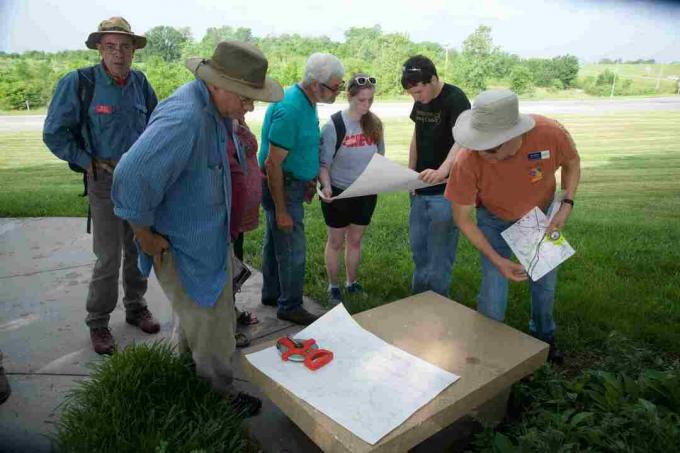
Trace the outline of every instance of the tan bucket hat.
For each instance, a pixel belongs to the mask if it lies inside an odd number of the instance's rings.
[[[147,39],[144,36],[136,35],[132,32],[130,24],[122,17],[111,17],[111,18],[103,21],[99,24],[97,32],[91,33],[85,43],[88,48],[93,49],[97,49],[96,45],[100,40],[102,35],[107,34],[120,34],[127,35],[132,37],[135,49],[140,49],[145,47]]]
[[[258,48],[251,44],[239,41],[221,41],[217,46],[211,59],[206,59],[199,57],[191,57],[186,62],[186,66],[198,78],[206,82],[245,97],[266,102],[275,102],[281,100],[283,96],[283,90],[280,84],[266,75],[268,67],[268,62],[265,56]]]
[[[453,133],[456,143],[465,148],[478,151],[491,149],[527,132],[535,126],[535,120],[529,115],[519,113],[518,98],[516,94],[509,89],[483,91],[475,98],[472,108],[460,114],[453,129]]]

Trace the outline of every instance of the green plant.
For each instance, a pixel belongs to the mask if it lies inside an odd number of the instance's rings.
[[[93,374],[69,394],[63,407],[56,442],[61,452],[193,452],[199,450],[207,452],[245,452],[245,441],[242,435],[240,421],[223,398],[211,390],[207,382],[198,378],[192,369],[190,358],[178,356],[168,343],[158,342],[150,345],[144,344],[131,346],[94,366]]]

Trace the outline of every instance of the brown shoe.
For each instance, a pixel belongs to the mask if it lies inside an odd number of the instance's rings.
[[[149,308],[145,308],[141,310],[133,313],[126,313],[126,323],[139,327],[143,332],[150,334],[154,334],[159,332],[160,328],[159,322],[155,319],[148,309]]]
[[[318,319],[318,316],[312,314],[303,308],[301,307],[294,310],[286,312],[277,312],[277,318],[283,320],[289,321],[296,324],[303,325],[308,325],[312,323]]]
[[[111,355],[115,350],[115,344],[114,339],[109,328],[107,327],[101,327],[97,328],[90,328],[90,336],[93,347],[96,353],[101,354]]]

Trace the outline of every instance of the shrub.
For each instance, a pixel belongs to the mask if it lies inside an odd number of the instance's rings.
[[[239,452],[245,450],[245,441],[241,434],[240,421],[225,400],[210,389],[208,383],[196,377],[190,366],[190,359],[178,356],[167,343],[158,342],[151,345],[133,345],[96,365],[90,378],[84,381],[67,396],[57,431],[57,443],[59,451],[70,452],[192,452],[198,450],[206,452]]]

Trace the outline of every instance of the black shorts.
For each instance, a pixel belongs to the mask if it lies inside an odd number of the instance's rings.
[[[333,228],[344,228],[351,224],[364,226],[369,225],[377,203],[377,195],[369,195],[365,196],[335,200],[329,204],[321,200],[321,208],[326,225]],[[335,197],[344,191],[332,186],[332,193]]]

